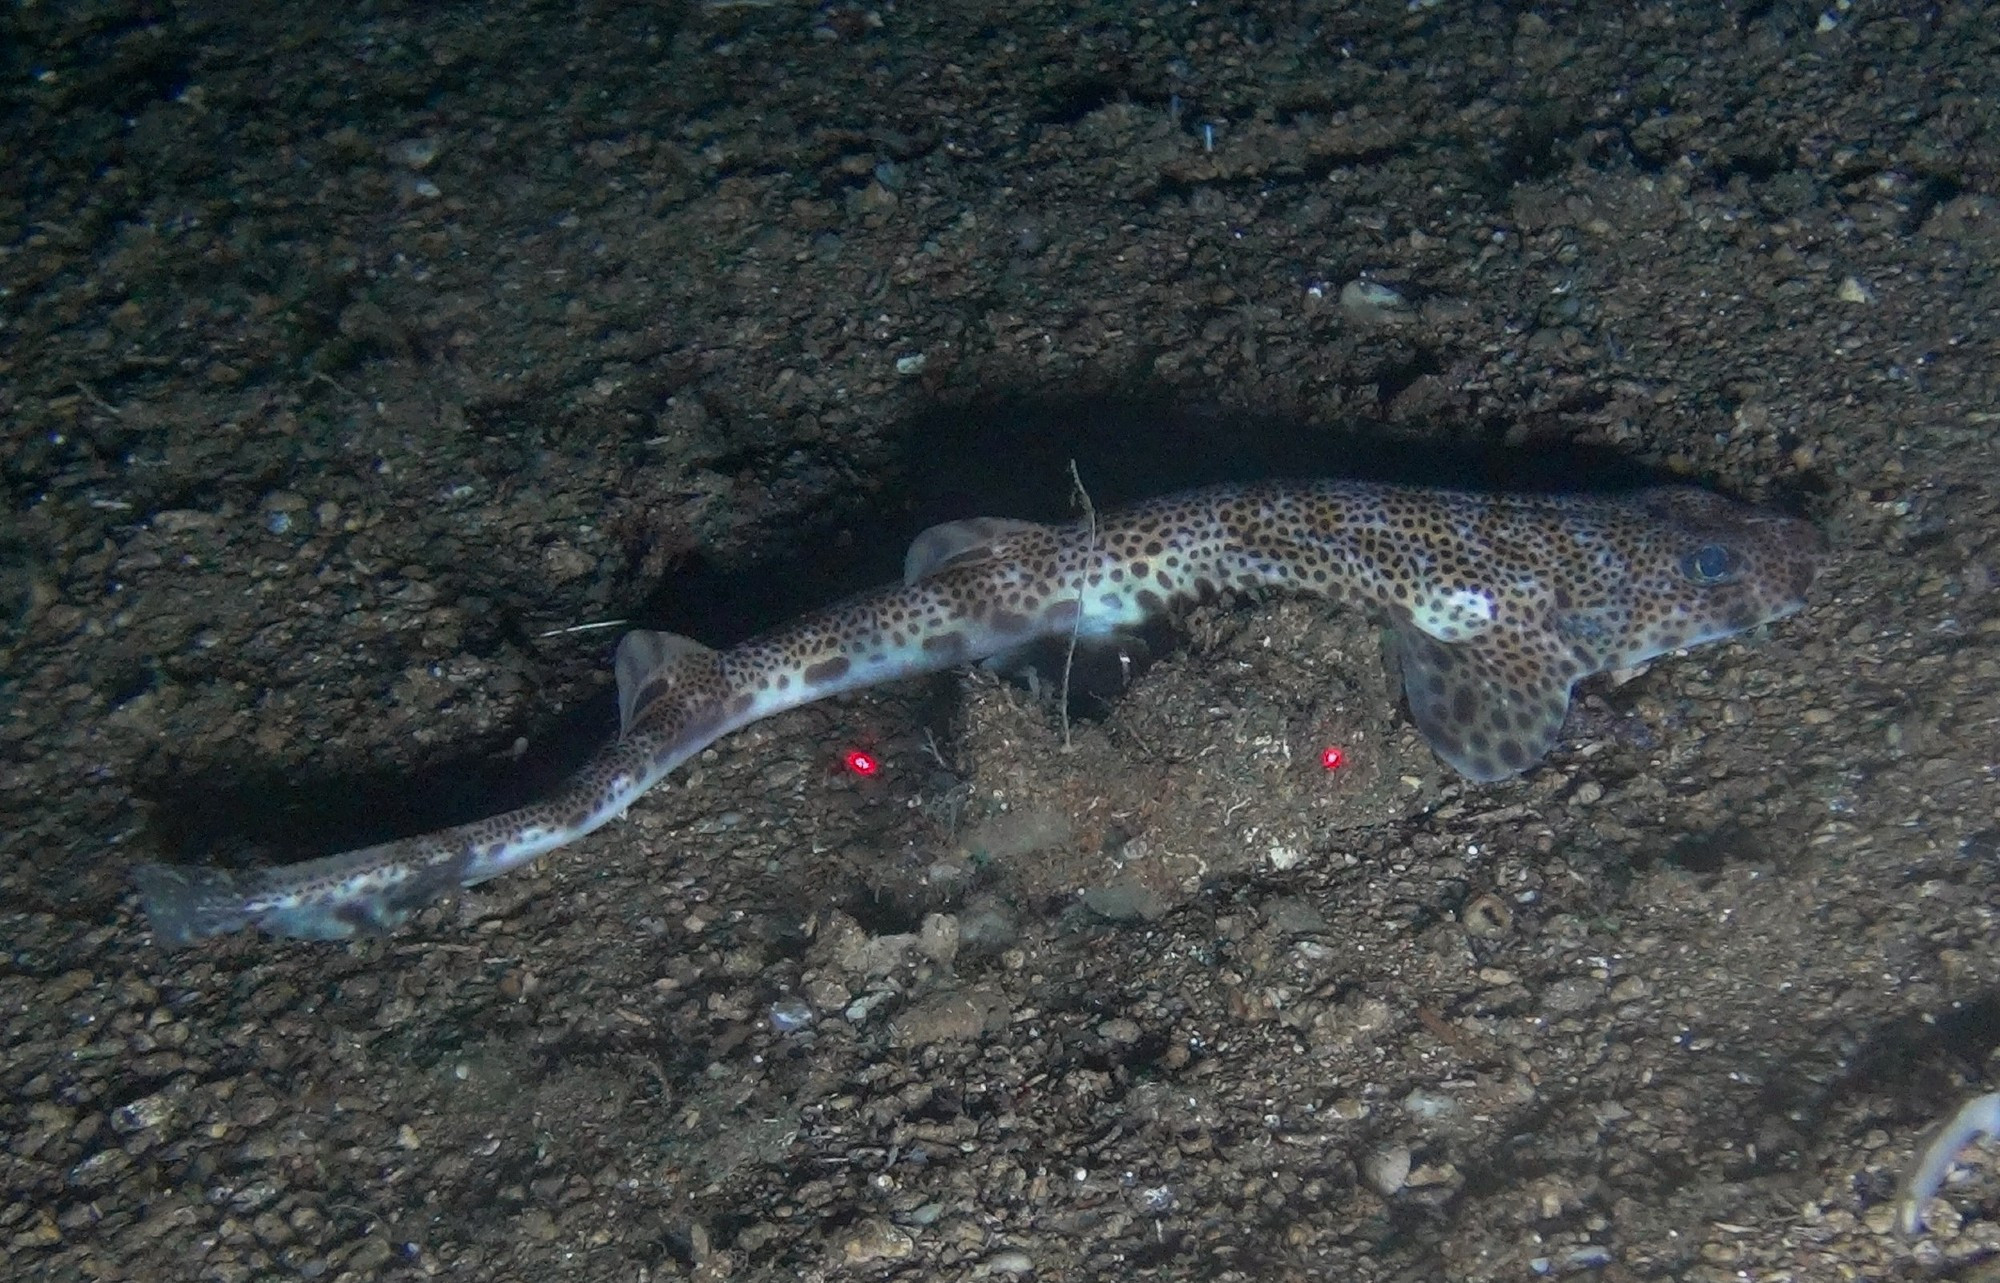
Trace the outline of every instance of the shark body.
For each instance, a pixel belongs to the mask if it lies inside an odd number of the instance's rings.
[[[147,864],[135,876],[158,940],[177,945],[252,926],[278,936],[327,939],[392,930],[438,896],[509,872],[602,826],[697,752],[729,733],[779,712],[841,693],[1001,655],[1043,638],[1112,636],[1195,600],[1269,589],[1358,604],[1384,613],[1392,627],[1410,710],[1422,735],[1445,762],[1473,781],[1501,780],[1531,768],[1555,745],[1578,679],[1740,632],[1798,610],[1825,554],[1823,538],[1811,524],[1688,487],[1661,487],[1619,495],[1498,495],[1338,481],[1212,487],[1138,504],[1101,517],[1056,526],[984,517],[930,528],[909,549],[903,583],[860,595],[720,652],[676,635],[638,630],[621,639],[616,658],[621,733],[552,798],[485,820],[289,866],[246,872]]]

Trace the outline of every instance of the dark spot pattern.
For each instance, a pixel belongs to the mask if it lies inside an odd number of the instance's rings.
[[[847,655],[836,655],[808,665],[802,672],[802,679],[807,686],[822,686],[837,681],[847,675],[852,667],[852,661]]]
[[[946,662],[956,664],[967,654],[967,641],[964,634],[956,631],[947,631],[924,636],[921,646],[926,653]]]

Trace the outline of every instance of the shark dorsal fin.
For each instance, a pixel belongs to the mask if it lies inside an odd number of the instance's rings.
[[[980,559],[987,555],[994,544],[1005,537],[1041,528],[1037,523],[1009,518],[980,517],[942,523],[923,530],[911,544],[905,559],[904,584],[913,584],[950,566]]]
[[[648,701],[673,687],[671,681],[662,682],[676,665],[692,655],[707,655],[712,653],[708,648],[686,637],[666,632],[639,630],[625,634],[618,646],[614,665],[617,683],[621,738],[627,734]]]

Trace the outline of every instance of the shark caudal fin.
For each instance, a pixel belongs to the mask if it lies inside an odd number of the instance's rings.
[[[209,937],[239,930],[252,924],[254,917],[246,908],[245,897],[235,875],[227,870],[148,863],[135,868],[132,875],[143,909],[157,941],[164,946],[179,947]]]
[[[458,887],[472,885],[521,866],[607,822],[687,756],[711,742],[725,725],[723,706],[728,691],[719,654],[695,642],[671,634],[640,631],[621,640],[615,663],[622,737],[585,765],[555,797],[488,819],[296,864],[240,872],[147,864],[133,872],[142,905],[161,944],[179,945],[252,926],[281,937],[339,939],[394,930],[418,910]]]

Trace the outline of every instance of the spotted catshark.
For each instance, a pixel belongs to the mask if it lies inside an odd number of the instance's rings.
[[[484,820],[303,863],[247,872],[148,864],[135,877],[157,939],[176,945],[254,925],[272,935],[324,939],[392,930],[439,895],[507,873],[604,825],[694,754],[731,732],[776,713],[844,692],[1001,655],[1049,637],[1106,638],[1193,601],[1264,588],[1359,603],[1387,615],[1412,720],[1440,758],[1472,781],[1497,781],[1530,769],[1555,745],[1578,679],[1748,629],[1798,610],[1824,556],[1823,538],[1811,524],[1695,489],[1665,486],[1617,495],[1496,495],[1337,481],[1215,486],[1056,526],[984,517],[927,529],[908,550],[903,583],[866,593],[719,652],[679,635],[637,630],[620,640],[615,660],[621,733],[550,799]]]

